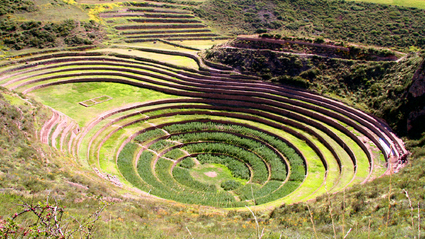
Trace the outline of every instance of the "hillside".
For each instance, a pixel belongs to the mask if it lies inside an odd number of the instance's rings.
[[[1,132],[0,147],[0,233],[2,237],[91,238],[331,238],[378,238],[421,237],[424,233],[423,166],[425,162],[424,109],[424,80],[423,23],[425,12],[421,9],[364,3],[332,1],[190,1],[164,0],[131,2],[34,0],[36,1],[5,1],[1,8],[0,109]],[[238,33],[251,34],[256,32],[262,36],[251,35],[233,36]]]
[[[260,33],[265,30],[276,34],[315,37],[321,36],[330,39],[361,43],[367,45],[373,45],[389,47],[406,48],[412,46],[425,47],[424,9],[407,8],[407,7],[348,1],[329,1],[321,0],[271,1],[267,0],[259,1],[237,1],[215,0],[206,2],[198,9],[193,9],[200,18],[206,19],[208,23],[224,32],[241,35],[246,34]]]
[[[30,1],[4,1],[0,14],[0,34],[2,41],[0,45],[0,49],[5,53],[9,50],[19,50],[27,48],[39,48],[37,49],[61,47],[99,44],[106,36],[99,24],[92,20],[88,21],[87,13],[82,12],[79,8],[63,2],[49,1],[43,3],[43,5],[35,4]],[[74,19],[70,19],[69,16],[57,14],[60,12],[74,15]],[[87,21],[79,21],[80,15],[86,15],[81,18]]]
[[[347,52],[356,53],[351,56],[345,57],[337,55],[343,48],[337,48],[333,45],[319,45],[309,51],[308,42],[300,41],[290,47],[287,43],[281,43],[277,40],[268,40],[253,38],[242,38],[206,51],[205,55],[206,59],[232,66],[239,71],[248,74],[253,74],[261,77],[265,80],[302,87],[320,94],[338,98],[348,103],[366,110],[373,114],[385,119],[398,134],[418,138],[422,137],[421,132],[425,132],[421,122],[421,110],[423,106],[422,100],[423,92],[420,86],[423,82],[423,67],[424,63],[423,53],[410,53],[396,61],[388,60],[381,56],[382,60],[371,59],[371,55],[353,47],[346,48]],[[365,52],[373,52],[369,48]]]

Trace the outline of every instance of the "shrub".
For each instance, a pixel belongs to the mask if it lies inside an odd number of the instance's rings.
[[[298,30],[300,26],[301,25],[297,22],[294,22],[287,24],[285,27],[290,30]]]
[[[260,36],[260,37],[265,38],[273,38],[273,34],[265,33],[261,35]]]
[[[221,187],[225,190],[228,191],[234,190],[242,186],[242,184],[241,183],[234,180],[228,180],[226,181],[225,181],[221,183]]]
[[[286,75],[282,75],[284,76],[278,76],[277,79],[280,83],[288,85],[290,85],[303,88],[308,88],[309,84],[309,82],[305,80],[305,79],[300,76],[297,76],[293,77]]]
[[[261,29],[258,29],[254,32],[260,34],[267,33],[267,29],[259,28]]]
[[[318,44],[323,43],[325,42],[323,37],[319,37],[314,40],[315,43],[320,43]]]
[[[422,148],[418,148],[413,151],[412,156],[416,158],[422,157],[425,156],[425,147],[420,147]]]
[[[192,158],[186,158],[180,162],[179,165],[181,167],[190,169],[191,168],[195,165],[195,164]]]

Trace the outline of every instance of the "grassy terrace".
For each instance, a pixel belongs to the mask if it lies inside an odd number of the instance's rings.
[[[192,50],[177,51],[179,47],[160,42],[140,44],[138,48],[113,48],[71,53],[34,54],[1,68],[0,83],[5,87],[29,94],[67,116],[53,117],[43,131],[47,142],[61,150],[77,156],[80,164],[99,169],[101,174],[115,175],[126,188],[135,187],[156,196],[185,203],[210,205],[221,207],[239,207],[249,205],[261,208],[311,199],[330,191],[335,192],[383,174],[386,168],[382,166],[382,158],[379,154],[379,138],[383,138],[390,144],[395,144],[390,133],[384,130],[374,118],[365,116],[359,111],[325,98],[305,92],[259,82],[249,77],[217,69],[198,59]],[[87,108],[77,103],[97,98],[111,97]],[[144,35],[142,31],[128,36]],[[200,40],[199,45],[209,44]],[[183,33],[175,30],[176,36]],[[374,148],[365,144],[375,144]]]
[[[128,6],[123,6],[113,11],[107,11],[100,13],[100,17],[104,19],[111,29],[112,32],[116,31],[119,36],[123,37],[124,41],[128,43],[163,40],[179,41],[184,40],[212,40],[225,38],[214,32],[209,28],[199,19],[194,16],[192,12],[182,9],[186,5],[167,5],[146,3],[144,4],[133,3]]]

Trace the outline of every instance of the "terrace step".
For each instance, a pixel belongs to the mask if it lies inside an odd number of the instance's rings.
[[[206,28],[207,26],[203,24],[180,24],[176,25],[162,24],[158,24],[154,25],[150,24],[141,24],[137,25],[127,25],[115,26],[116,29],[119,30],[146,29],[189,29]]]
[[[160,3],[152,1],[144,1],[146,2],[135,3],[137,2],[132,2],[128,3],[128,6],[135,7],[141,7],[143,8],[147,7],[162,8],[168,9],[166,8],[179,8],[182,6],[177,4],[171,3]]]
[[[195,18],[195,16],[188,14],[165,13],[145,13],[139,12],[141,13],[135,12],[128,12],[124,13],[103,13],[99,14],[100,17],[105,18],[131,18],[128,20],[130,20],[136,17],[149,19],[150,18],[157,18],[161,19],[163,18],[172,19],[176,18],[181,19],[191,19]]]
[[[66,141],[69,136],[70,138],[70,135],[69,135],[76,126],[76,123],[74,122],[70,122],[63,131],[60,140],[60,150],[63,151],[68,151],[68,148],[65,148],[66,144]]]
[[[40,139],[42,143],[47,144],[48,144],[48,138],[50,131],[49,129],[51,129],[57,118],[58,116],[59,118],[59,114],[58,114],[54,111],[53,110],[51,118],[43,125],[40,131]]]
[[[52,147],[56,148],[57,150],[56,140],[57,138],[62,132],[66,127],[69,122],[68,123],[69,118],[64,115],[61,115],[60,120],[55,130],[52,135],[51,140],[52,144],[51,142]]]
[[[50,108],[52,112],[52,117],[45,123],[40,131],[40,138],[43,143],[52,145],[52,147],[58,149],[57,140],[60,134],[59,143],[59,149],[62,149],[62,143],[66,135],[70,128],[75,125],[75,122],[70,118],[64,114],[54,109]]]
[[[179,37],[179,38],[192,37],[218,37],[218,35],[213,33],[189,33],[187,34],[157,34],[147,35],[149,34],[143,35],[134,35],[126,37],[131,40],[128,41],[130,41],[134,38],[142,39],[145,38],[158,38],[167,39]]]
[[[191,14],[191,12],[189,11],[173,9],[174,10],[163,8],[145,8],[139,7],[141,8],[132,7],[130,8],[124,9],[124,11],[129,12],[147,12],[160,13],[177,14]]]
[[[189,33],[194,32],[192,33],[207,32],[211,32],[211,30],[207,28],[203,29],[191,29],[173,30],[158,30],[140,31],[129,31],[121,32],[122,35],[139,35],[158,34],[162,34],[169,33],[167,34],[176,33]]]
[[[106,19],[124,19],[129,22],[142,23],[140,24],[122,24],[122,20],[107,20],[107,23],[113,25],[115,22],[120,23],[112,27],[119,31],[125,31],[125,33],[121,32],[121,34],[125,36],[125,42],[129,43],[138,42],[145,42],[148,38],[154,40],[164,39],[175,40],[197,40],[214,40],[210,37],[214,37],[217,39],[228,39],[227,37],[221,38],[220,35],[212,33],[210,29],[194,16],[192,12],[181,10],[170,10],[165,8],[172,7],[177,7],[177,5],[171,5],[148,2],[141,3],[128,3],[133,7],[130,7],[115,11],[107,11],[99,14],[100,16]],[[155,7],[153,8],[145,8],[147,7]],[[143,31],[136,31],[138,30],[145,30]]]
[[[226,37],[176,37],[170,36],[172,37],[164,38],[164,39],[168,41],[191,41],[206,40],[210,40],[215,41],[213,40],[228,39],[230,38]],[[140,39],[133,39],[125,40],[126,43],[149,42],[150,41],[156,40],[160,40],[162,38],[142,38]]]
[[[194,19],[188,19],[184,18],[182,19],[176,18],[176,19],[158,18],[128,18],[127,20],[131,22],[146,23],[167,23],[171,24],[180,23],[202,23],[202,21]]]

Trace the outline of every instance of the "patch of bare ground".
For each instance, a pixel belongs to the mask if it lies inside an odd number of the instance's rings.
[[[209,172],[205,172],[204,174],[207,176],[212,178],[217,177],[217,173],[213,171]]]
[[[70,182],[68,181],[67,183],[72,186],[78,188],[87,190],[90,188],[88,187],[78,183]]]

